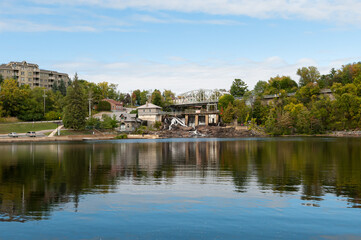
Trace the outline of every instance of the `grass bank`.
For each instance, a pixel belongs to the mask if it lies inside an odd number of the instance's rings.
[[[58,125],[55,123],[7,123],[5,124],[0,124],[0,134],[6,134],[11,132],[24,133],[29,132],[27,131],[32,131],[49,130],[57,128]]]

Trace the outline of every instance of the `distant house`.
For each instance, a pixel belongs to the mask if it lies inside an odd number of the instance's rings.
[[[153,123],[157,121],[161,121],[162,120],[161,115],[161,110],[162,108],[156,105],[147,102],[146,104],[141,106],[137,108],[138,112],[138,118],[144,121],[146,121],[150,123]]]
[[[111,111],[124,111],[123,104],[123,103],[116,101],[112,99],[104,99],[101,101],[105,101],[110,103],[111,107]]]
[[[131,114],[124,111],[125,112],[111,112],[113,113],[107,112],[102,112],[94,115],[93,117],[101,120],[103,115],[106,115],[112,118],[115,116],[115,118],[119,123],[119,128],[116,130],[124,132],[130,132],[135,130],[140,126],[142,121],[139,119],[137,119],[136,114]]]

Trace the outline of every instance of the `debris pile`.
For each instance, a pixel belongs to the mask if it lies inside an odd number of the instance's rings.
[[[153,133],[158,135],[162,138],[189,138],[193,137],[208,138],[229,138],[248,137],[263,136],[255,132],[248,130],[237,130],[236,128],[232,127],[208,126],[198,126],[194,128],[186,126],[178,125],[171,125],[171,128],[166,126],[164,130]]]

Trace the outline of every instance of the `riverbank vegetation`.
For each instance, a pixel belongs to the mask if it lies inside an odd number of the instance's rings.
[[[253,90],[249,90],[246,82],[240,79],[235,79],[230,89],[230,94],[222,96],[219,100],[219,109],[223,122],[230,123],[248,124],[252,121],[265,129],[267,133],[274,135],[291,134],[315,134],[335,130],[358,129],[361,124],[361,62],[342,66],[339,70],[333,69],[327,74],[322,75],[315,66],[304,67],[297,70],[298,80],[294,80],[289,76],[275,76],[266,81],[258,81]],[[0,85],[0,117],[16,117],[22,121],[57,120],[62,119],[66,127],[80,130],[98,123],[91,118],[87,123],[85,119],[88,115],[88,102],[90,98],[92,106],[99,104],[101,100],[107,98],[122,102],[125,106],[133,107],[145,104],[147,101],[162,107],[165,112],[177,97],[171,90],[134,90],[130,94],[117,91],[117,85],[103,82],[97,84],[80,79],[76,75],[65,91],[64,86],[56,86],[48,90],[37,87],[31,89],[28,85],[20,86],[15,79],[3,79]],[[113,126],[112,120],[108,119],[105,127]],[[100,105],[101,109],[110,107]]]
[[[224,122],[229,123],[236,121],[241,124],[247,123],[252,119],[259,125],[263,127],[267,133],[274,135],[291,134],[316,134],[334,130],[342,130],[357,129],[361,124],[361,62],[343,66],[339,70],[331,69],[330,73],[322,76],[315,67],[302,68],[297,70],[297,74],[300,78],[298,84],[288,76],[277,76],[272,78],[268,81],[259,81],[256,85],[253,91],[248,91],[240,98],[231,98],[234,96],[226,95],[221,97],[219,104],[221,115]]]

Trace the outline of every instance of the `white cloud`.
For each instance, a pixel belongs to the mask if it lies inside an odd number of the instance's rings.
[[[311,59],[300,59],[296,62],[292,63],[288,63],[280,57],[272,57],[259,61],[254,61],[245,59],[232,62],[224,62],[215,64],[211,62],[192,62],[182,58],[171,57],[167,59],[167,64],[163,63],[147,61],[137,62],[123,62],[105,63],[89,60],[76,62],[60,63],[49,66],[49,68],[70,73],[72,76],[76,71],[81,78],[94,82],[99,82],[106,81],[118,84],[118,89],[124,92],[136,89],[171,89],[177,93],[181,93],[190,90],[202,88],[212,89],[217,88],[224,88],[228,89],[235,78],[242,78],[251,89],[258,80],[266,80],[277,75],[286,75],[290,76],[297,81],[296,72],[298,68],[306,66],[314,66],[318,67],[321,73],[325,74],[329,72],[332,67],[339,68],[343,64],[352,62],[352,59],[341,59],[332,61],[324,65],[322,65]]]
[[[36,23],[30,21],[18,20],[1,20],[0,18],[0,32],[44,32],[51,31],[72,32],[94,32],[97,30],[96,29],[90,26],[79,26],[75,25],[71,26],[59,26],[50,24]]]
[[[206,0],[199,0],[186,1],[182,0],[94,0],[33,0],[33,2],[44,4],[50,4],[71,5],[75,6],[80,5],[84,5],[95,6],[104,8],[123,9],[131,8],[141,10],[163,10],[185,12],[200,12],[209,14],[228,15],[241,15],[259,18],[275,18],[296,19],[298,18],[310,20],[317,20],[334,21],[338,23],[354,23],[356,24],[361,22],[361,2],[358,0],[275,0],[271,1],[267,0]]]

